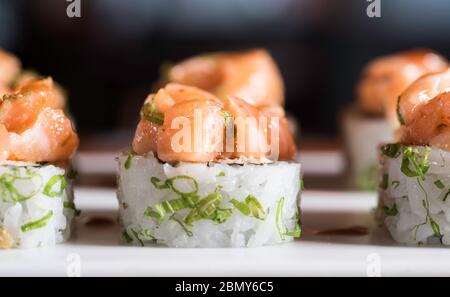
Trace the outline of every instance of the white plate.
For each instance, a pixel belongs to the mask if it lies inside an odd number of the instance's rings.
[[[116,222],[117,204],[114,190],[80,188],[76,190],[77,203],[83,212],[77,223],[78,231],[77,236],[68,243],[53,248],[29,250],[0,250],[0,275],[61,276],[72,275],[91,276],[281,276],[322,275],[332,276],[351,275],[367,276],[378,275],[450,275],[450,249],[435,247],[407,247],[396,245],[384,234],[351,235],[323,234],[326,230],[347,228],[356,226],[369,227],[373,224],[371,213],[376,204],[376,194],[344,192],[308,192],[304,193],[302,218],[304,227],[304,236],[292,243],[260,248],[242,249],[175,249],[156,246],[146,248],[122,246],[118,245],[119,229]],[[96,219],[98,224],[91,223]]]

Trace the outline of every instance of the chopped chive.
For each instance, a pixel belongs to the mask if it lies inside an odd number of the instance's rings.
[[[430,225],[432,229],[435,236],[440,237],[441,237],[440,228],[440,227],[430,216]]]
[[[126,160],[124,164],[124,168],[127,170],[131,167],[131,163],[133,156],[132,152],[128,152],[128,155]]]
[[[43,194],[44,194],[49,197],[57,197],[61,195],[64,191],[66,187],[67,183],[65,177],[62,175],[55,175],[48,181],[43,190]],[[55,185],[57,185],[59,182],[59,188],[58,186],[56,190],[53,189]]]
[[[383,210],[387,217],[388,216],[396,216],[398,213],[397,207],[395,203],[391,208],[390,208],[386,206],[383,207]]]
[[[52,218],[53,214],[53,212],[51,209],[45,216],[35,221],[30,222],[25,224],[21,226],[21,230],[22,232],[26,232],[44,227],[47,225],[48,221]]]
[[[225,172],[224,171],[220,171],[216,176],[217,177],[221,177],[225,176]]]
[[[392,185],[394,189],[397,189],[400,184],[400,182],[396,180],[395,180],[391,182],[391,186]]]
[[[139,238],[139,235],[134,229],[130,229],[134,236],[141,246],[145,246],[144,245],[143,241]]]
[[[77,209],[74,203],[70,201],[64,201],[63,206],[64,204],[64,208],[71,209],[75,212],[75,216],[79,216],[81,212],[81,211]]]
[[[72,179],[72,180],[77,178],[78,176],[78,172],[75,170],[71,168],[67,173],[66,175],[68,179]]]
[[[182,228],[188,237],[192,237],[193,235],[193,234],[190,230],[189,231],[186,227],[183,223],[184,222],[182,222],[173,215],[170,218],[170,220],[172,220],[178,223]]]
[[[129,244],[133,242],[133,240],[127,232],[127,230],[125,230],[122,232],[122,236],[124,240],[125,240],[127,244]]]
[[[406,176],[410,177],[414,177],[419,176],[423,180],[425,180],[425,174],[428,170],[430,166],[430,162],[429,162],[428,158],[431,152],[431,148],[427,147],[423,150],[417,148],[409,147],[405,147],[403,150],[403,154],[401,166],[401,170]],[[410,164],[412,164],[413,168],[410,167]]]
[[[395,143],[393,144],[387,144],[382,146],[381,149],[382,154],[388,157],[393,158],[397,158],[401,153],[401,146],[399,143]]]
[[[389,176],[388,174],[384,174],[382,177],[382,180],[380,184],[380,187],[385,190],[388,188],[388,182],[389,184],[388,178],[389,180]]]
[[[450,194],[450,188],[446,193],[443,199],[443,202],[445,202]]]
[[[281,239],[281,240],[285,240],[284,233],[281,229],[280,224],[280,218],[283,222],[282,212],[284,204],[284,197],[282,197],[278,200],[277,204],[276,217],[276,227],[278,232]]]
[[[41,190],[42,184],[42,179],[41,175],[32,171],[29,167],[24,172],[28,175],[23,176],[20,169],[13,170],[14,173],[6,172],[0,176],[0,191],[2,198],[3,202],[22,202],[27,200],[35,196]],[[35,180],[34,184],[37,185],[37,178],[39,181],[39,185],[35,186],[33,191],[27,194],[21,193],[15,185],[15,181],[30,181]]]
[[[266,214],[263,207],[255,196],[251,195],[248,195],[243,202],[241,202],[235,199],[234,198],[230,200],[230,203],[243,214],[246,216],[251,216],[261,220],[265,220],[266,218]]]
[[[436,180],[434,183],[436,186],[437,187],[440,189],[446,188],[445,187],[444,183],[440,180]]]
[[[397,101],[397,105],[396,110],[398,119],[400,124],[402,125],[406,124],[405,123],[402,113],[401,115],[400,107],[400,104],[401,96],[398,96]]]
[[[164,114],[161,112],[157,110],[156,105],[154,101],[145,104],[144,105],[141,111],[141,117],[146,120],[159,126],[163,125],[164,121]]]
[[[301,228],[299,223],[297,221],[294,231],[286,232],[285,231],[284,235],[294,237],[296,238],[301,236]]]
[[[303,191],[305,190],[303,178],[302,180],[301,178],[299,182],[300,186],[300,190]]]

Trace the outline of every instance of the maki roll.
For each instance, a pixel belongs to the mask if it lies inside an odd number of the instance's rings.
[[[237,97],[231,96],[221,99],[206,91],[193,87],[170,83],[146,99],[141,112],[141,118],[136,131],[131,150],[118,156],[118,194],[120,209],[120,221],[123,229],[122,238],[126,243],[143,246],[153,242],[173,247],[253,247],[291,241],[300,235],[299,212],[301,166],[292,161],[297,150],[285,118],[256,107]],[[267,121],[270,125],[248,125],[242,118],[254,123]]]
[[[30,81],[18,88],[3,95],[0,105],[0,242],[0,248],[28,248],[50,246],[65,241],[70,235],[70,223],[77,211],[74,206],[71,179],[70,159],[78,145],[78,136],[74,131],[71,122],[64,113],[55,93],[52,78]]]
[[[377,153],[376,149],[380,143],[393,142],[396,138],[395,132],[399,126],[397,118],[397,104],[398,96],[413,82],[421,76],[433,72],[444,71],[448,66],[446,59],[431,50],[425,49],[415,49],[378,58],[368,64],[364,69],[356,91],[357,105],[347,110],[343,115],[343,132],[345,137],[347,153],[351,171],[350,180],[352,186],[362,190],[376,190],[377,173],[376,168]]]
[[[420,244],[441,243],[445,245],[450,245],[450,132],[450,69],[443,72],[426,75],[417,80],[400,96],[397,109],[400,125],[398,143],[387,144],[380,147],[379,156],[379,197],[378,218],[387,228],[394,239],[399,242],[407,244]]]

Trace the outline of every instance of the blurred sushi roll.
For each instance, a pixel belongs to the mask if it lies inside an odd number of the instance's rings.
[[[163,244],[172,247],[253,247],[291,241],[301,234],[299,209],[301,186],[301,166],[294,161],[296,150],[286,119],[250,104],[245,101],[232,96],[222,99],[198,88],[171,83],[146,99],[131,150],[118,157],[118,196],[120,208],[120,220],[122,227],[122,240],[126,243],[141,246],[153,243]],[[271,126],[258,126],[249,134],[242,131],[239,122],[239,118],[253,118],[257,122],[265,119],[270,121]],[[255,137],[265,141],[270,140],[271,145],[278,141],[278,147],[271,146],[269,150],[260,143],[255,150],[250,148],[251,140],[240,147],[240,140]],[[184,131],[195,133],[183,139],[185,150],[175,147],[179,143],[180,121],[190,127]],[[204,124],[200,126],[200,135],[196,135],[196,117],[200,113]],[[227,131],[232,133],[231,139],[226,137]],[[194,148],[199,138],[199,148]],[[216,141],[218,137],[224,141]]]
[[[363,71],[361,78],[357,86],[357,105],[345,111],[341,119],[350,171],[350,185],[361,190],[375,190],[377,185],[376,174],[377,155],[376,148],[380,143],[393,142],[397,140],[396,132],[400,125],[397,114],[397,102],[400,94],[412,83],[421,76],[426,74],[445,70],[448,66],[447,60],[438,54],[428,49],[415,49],[378,58],[368,64]]]
[[[27,248],[51,246],[69,239],[72,219],[77,213],[73,200],[72,180],[74,176],[70,160],[78,145],[78,137],[71,122],[62,109],[63,105],[59,98],[51,78],[39,79],[28,79],[16,87],[12,81],[20,72],[20,63],[11,55],[0,51],[0,80],[6,86],[2,91],[0,105],[0,248]]]
[[[426,244],[439,243],[450,246],[450,151],[450,69],[443,72],[426,75],[417,80],[400,95],[397,109],[401,124],[399,131],[399,142],[390,144],[382,145],[379,150],[379,176],[378,180],[379,204],[377,216],[381,223],[386,226],[395,241],[407,244]]]

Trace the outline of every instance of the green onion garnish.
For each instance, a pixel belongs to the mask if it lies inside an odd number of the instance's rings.
[[[71,209],[75,212],[75,216],[79,216],[81,212],[81,211],[77,209],[74,203],[70,201],[64,201],[63,206],[64,204],[64,208]]]
[[[384,174],[382,177],[382,180],[380,184],[380,187],[385,190],[388,188],[388,184],[389,176],[388,174]]]
[[[437,187],[440,189],[446,188],[445,187],[444,183],[440,180],[436,180],[434,183],[436,186]]]
[[[144,105],[141,111],[141,117],[146,120],[159,126],[163,125],[164,121],[164,114],[157,110],[156,105],[154,101],[145,104]]]
[[[189,230],[187,228],[183,223],[184,222],[182,222],[173,215],[170,218],[170,220],[172,220],[178,223],[182,228],[188,237],[192,237],[193,235],[193,233]]]
[[[401,170],[406,176],[411,177],[419,176],[423,180],[425,180],[425,174],[430,167],[430,163],[428,158],[432,150],[428,146],[424,149],[415,148],[411,147],[405,147],[403,150],[403,154],[401,166]],[[411,165],[412,163],[412,169]]]
[[[266,218],[266,214],[263,207],[262,206],[256,197],[252,195],[248,195],[243,202],[241,202],[235,199],[234,198],[230,200],[230,203],[243,214],[246,216],[252,216],[256,218],[261,220],[265,220]]]
[[[48,221],[52,218],[53,214],[53,212],[51,209],[45,216],[35,221],[30,222],[25,224],[21,226],[21,230],[22,232],[26,232],[44,227],[47,225]]]
[[[14,169],[12,173],[8,172],[1,175],[0,178],[0,189],[3,202],[22,202],[27,200],[33,197],[41,190],[42,184],[42,177],[37,173],[32,171],[28,167],[25,171],[26,175],[23,174],[20,169]],[[26,193],[21,193],[15,185],[15,181],[31,181],[34,180],[34,184],[38,184],[31,193],[24,194]]]
[[[48,181],[43,190],[43,194],[44,194],[49,197],[56,197],[62,195],[66,187],[67,183],[65,177],[62,175],[55,175]],[[58,186],[56,190],[53,189],[55,185],[57,185],[59,182],[59,188]]]
[[[401,153],[401,146],[399,143],[396,143],[392,144],[387,144],[382,146],[381,149],[382,154],[391,158],[397,158]]]
[[[397,207],[395,203],[391,208],[390,208],[386,206],[383,207],[383,210],[387,217],[388,216],[396,216],[398,213]]]
[[[128,152],[128,155],[126,160],[124,164],[124,167],[127,171],[131,166],[131,162],[133,157],[133,153],[132,152]]]
[[[397,101],[397,106],[396,110],[398,119],[400,124],[403,125],[405,124],[405,122],[400,110],[400,104],[401,96],[398,96]]]

